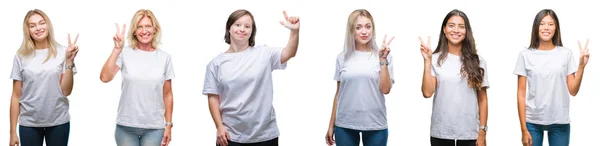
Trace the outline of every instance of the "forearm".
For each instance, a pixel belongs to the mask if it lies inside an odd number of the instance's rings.
[[[214,122],[216,128],[218,129],[222,128],[223,124],[222,123],[222,119],[220,111],[220,97],[210,97],[208,98],[209,102],[209,107],[210,113]]]
[[[72,67],[71,69],[65,69],[65,71],[62,75],[61,77],[60,84],[63,95],[64,96],[68,96],[71,94],[73,87],[74,82],[73,77],[74,75]],[[73,65],[73,61],[71,61],[67,60],[65,66],[71,66]]]
[[[430,61],[425,61],[424,66],[423,76],[422,83],[422,93],[425,98],[428,98],[432,96],[435,90],[435,81],[432,75],[431,74],[431,66],[432,68]]]
[[[299,41],[299,30],[291,30],[289,38],[288,43],[284,49],[282,53],[281,63],[285,63],[286,62],[293,57],[295,57],[295,56],[297,52]]]
[[[381,92],[385,94],[387,94],[390,92],[392,84],[391,81],[388,66],[386,65],[381,65],[379,75],[380,82],[379,83],[379,87]]]
[[[116,72],[115,69],[118,69],[118,67],[116,64],[116,62],[120,54],[121,53],[117,51],[113,51],[105,63],[102,69],[100,77],[102,82],[108,82],[112,80],[113,79]]]
[[[173,96],[172,94],[168,94],[164,96],[165,112],[165,121],[170,122],[172,122],[173,104]]]
[[[18,117],[20,113],[20,95],[18,96],[13,95],[13,97],[11,97],[10,112],[10,135],[17,134],[17,130],[16,132],[17,127]]]
[[[488,106],[487,93],[484,88],[483,90],[480,90],[478,102],[479,108],[479,114],[480,126],[487,126],[488,112]]]
[[[336,117],[337,105],[338,96],[336,92],[335,98],[334,96],[333,106],[330,119],[329,128],[334,128],[335,124]]]
[[[580,66],[575,74],[575,78],[574,82],[572,82],[568,85],[569,87],[570,92],[573,96],[577,95],[578,91],[579,91],[583,76],[584,72],[584,67],[582,67]]]

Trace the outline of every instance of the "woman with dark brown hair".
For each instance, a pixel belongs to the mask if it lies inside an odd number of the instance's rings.
[[[441,26],[440,34],[437,48],[432,54],[429,41],[428,39],[426,44],[421,37],[421,53],[425,61],[422,85],[422,92],[424,97],[427,98],[434,96],[430,133],[432,146],[477,146],[485,145],[486,134],[487,130],[487,94],[486,90],[489,86],[487,78],[487,70],[485,60],[477,54],[475,43],[471,26],[468,18],[464,12],[457,10],[453,10],[446,15]]]
[[[202,93],[208,96],[209,109],[217,130],[217,145],[224,146],[274,146],[278,145],[279,132],[276,121],[274,109],[272,105],[273,97],[272,71],[279,69],[285,69],[287,65],[287,61],[296,55],[299,37],[299,29],[300,25],[298,17],[288,17],[285,11],[283,12],[285,20],[280,23],[291,30],[289,40],[287,46],[283,48],[276,48],[263,45],[255,45],[256,26],[253,15],[248,10],[237,10],[230,15],[226,23],[225,34],[224,41],[230,45],[228,50],[214,58],[206,67],[206,71],[203,91]]]

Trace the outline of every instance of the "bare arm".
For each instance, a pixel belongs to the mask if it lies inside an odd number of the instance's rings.
[[[63,95],[64,96],[68,96],[71,94],[73,87],[74,82],[73,77],[74,74],[72,69],[65,69],[65,71],[61,76],[60,84]],[[73,61],[74,60],[67,60],[65,65],[67,66],[71,66],[74,64]]]
[[[220,109],[220,96],[215,94],[208,94],[208,97],[209,109],[215,125],[217,129],[219,129],[223,128],[222,119]]]
[[[479,114],[480,126],[487,126],[488,112],[488,103],[487,92],[487,88],[483,88],[478,90],[478,96]]]
[[[290,35],[288,42],[288,43],[284,49],[282,50],[281,61],[282,64],[287,62],[287,61],[293,57],[295,57],[298,48],[299,38],[299,30],[297,29],[295,30],[291,30]]]
[[[105,83],[107,83],[113,80],[116,73],[120,70],[119,66],[116,65],[116,62],[121,52],[121,50],[114,49],[111,54],[110,56],[105,63],[102,69],[100,76],[101,81]]]
[[[380,66],[379,79],[380,77],[379,87],[380,91],[384,94],[389,94],[389,91],[390,93],[392,87],[392,83],[389,72],[388,65],[382,65]],[[388,60],[384,59],[380,59],[380,61],[386,62]]]
[[[432,66],[431,64],[431,60],[426,60],[424,64],[423,78],[422,83],[422,91],[423,97],[428,98],[430,98],[433,94],[435,92],[436,84],[437,84],[436,77],[432,76],[431,70]]]
[[[330,119],[329,128],[332,129],[334,128],[336,116],[337,104],[339,89],[340,85],[340,81],[337,81],[337,87],[336,92],[333,103],[332,113]]]
[[[526,85],[527,77],[525,76],[518,76],[518,89],[517,93],[518,103],[518,114],[520,122],[521,130],[523,132],[528,132],[526,125],[526,110],[525,112],[526,106]]]
[[[22,81],[16,80],[14,80],[13,83],[13,88],[10,106],[10,131],[11,137],[13,136],[17,136],[17,131],[16,133],[18,119],[20,112],[20,100],[22,89],[21,91],[22,85]]]
[[[579,66],[578,69],[576,73],[571,74],[567,76],[567,82],[568,88],[570,95],[575,96],[577,95],[578,91],[579,91],[583,76],[584,72],[584,67]]]
[[[170,122],[172,122],[172,118],[173,106],[174,102],[173,101],[172,87],[171,80],[167,80],[164,82],[163,91],[163,95],[165,107],[165,121]],[[168,129],[172,128],[170,127],[172,126],[167,126]]]

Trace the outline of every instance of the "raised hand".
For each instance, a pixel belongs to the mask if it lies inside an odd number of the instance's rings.
[[[123,24],[122,29],[119,29],[119,25],[116,23],[115,23],[117,30],[117,31],[113,39],[115,45],[114,47],[115,51],[119,51],[120,52],[124,45],[125,36],[126,28],[125,24]]]
[[[387,35],[384,35],[383,45],[382,46],[379,51],[380,60],[381,59],[385,59],[383,60],[387,59],[387,57],[390,51],[389,46],[389,45],[395,37],[394,36],[389,40],[387,40]]]
[[[589,39],[587,39],[585,45],[585,47],[582,47],[582,46],[580,42],[581,41],[578,41],[579,51],[580,49],[579,65],[583,67],[585,67],[587,65],[589,58],[590,54],[589,53],[588,43],[589,45]]]
[[[285,21],[280,21],[281,24],[287,28],[291,30],[298,30],[300,26],[299,17],[295,16],[290,16],[289,18],[286,12],[287,11],[283,11],[283,16],[284,14]]]
[[[420,43],[421,41],[420,50],[422,55],[425,61],[431,61],[432,57],[432,51],[430,47],[430,36],[428,36],[426,41],[428,43],[424,43],[426,42],[422,39],[422,37],[419,37]]]
[[[76,43],[78,39],[79,34],[77,34],[74,40],[75,41],[71,41],[70,32],[68,35],[68,45],[65,56],[68,63],[73,63],[75,57],[76,57],[78,50],[78,45],[77,47]]]

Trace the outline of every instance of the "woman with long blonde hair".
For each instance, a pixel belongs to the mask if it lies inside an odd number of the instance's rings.
[[[117,23],[117,32],[113,38],[115,44],[111,54],[102,69],[100,76],[101,81],[106,83],[111,81],[118,71],[122,71],[122,91],[119,105],[115,135],[116,142],[118,146],[156,146],[160,145],[164,146],[168,145],[171,139],[173,100],[171,81],[174,77],[174,71],[170,54],[159,48],[161,33],[162,30],[155,15],[150,10],[142,9],[137,11],[131,21],[130,32],[126,33],[125,23],[120,30]],[[128,46],[124,45],[126,40],[124,36],[127,36]]]
[[[76,72],[74,61],[78,51],[77,43],[78,34],[72,43],[69,35],[68,47],[63,46],[56,42],[54,37],[53,26],[48,16],[41,10],[35,9],[29,11],[26,15],[23,22],[23,41],[21,46],[15,56],[11,76],[13,80],[13,89],[10,107],[10,145],[37,146],[42,146],[45,138],[46,145],[57,146],[67,146],[70,128],[69,100],[67,97],[72,93],[73,85],[73,76]],[[19,132],[20,140],[17,135],[17,122],[19,126]]]
[[[326,143],[329,145],[337,144],[343,146],[358,146],[360,139],[359,133],[362,133],[362,141],[365,146],[383,146],[387,145],[388,131],[386,108],[384,95],[389,93],[394,82],[393,72],[392,57],[389,53],[389,45],[393,38],[389,40],[384,37],[383,45],[378,49],[375,37],[375,24],[372,16],[367,10],[359,9],[352,12],[348,18],[344,50],[337,56],[335,73],[334,78],[337,82],[337,89],[334,99],[332,112],[326,137]]]

